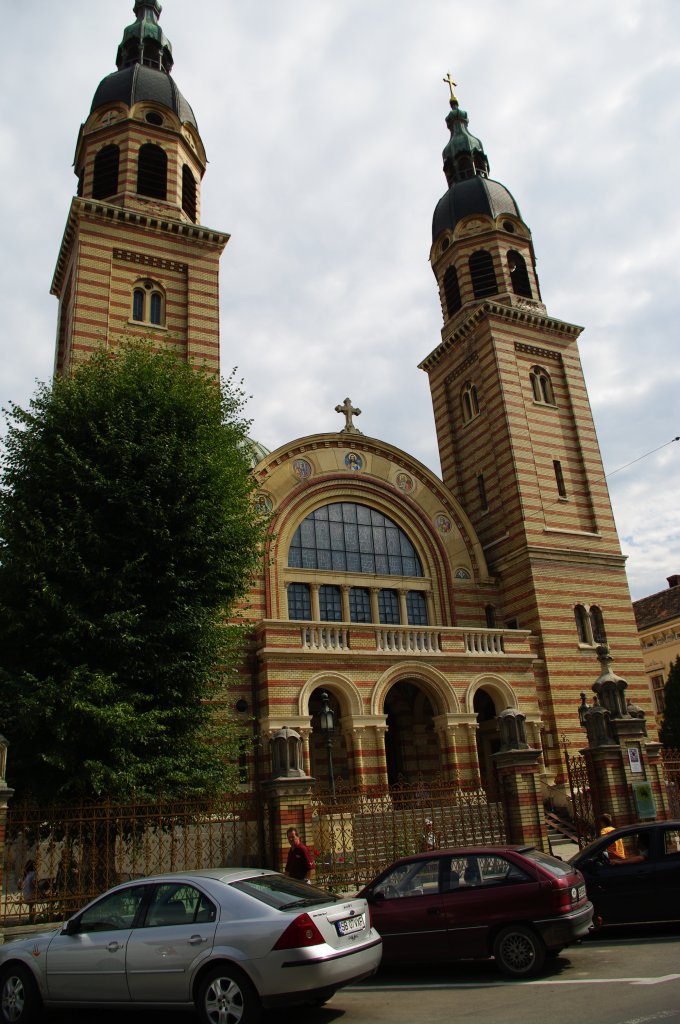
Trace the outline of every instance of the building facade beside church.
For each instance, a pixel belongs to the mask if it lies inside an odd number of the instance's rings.
[[[327,782],[327,749],[318,724],[322,693],[327,693],[337,721],[331,756],[338,776],[357,786],[442,774],[478,784],[494,794],[499,715],[509,707],[525,715],[528,744],[542,751],[542,783],[546,799],[563,789],[563,742],[572,752],[585,745],[577,707],[599,673],[596,647],[606,642],[633,701],[649,714],[652,710],[624,567],[578,352],[579,328],[549,313],[540,293],[532,236],[509,189],[489,177],[489,161],[449,83],[448,141],[443,154],[447,190],[434,209],[430,258],[443,317],[442,336],[424,347],[420,369],[429,376],[442,469],[441,478],[389,441],[364,436],[353,401],[370,401],[370,395],[338,396],[335,429],[288,441],[253,460],[259,501],[272,515],[267,552],[244,612],[252,626],[252,649],[233,700],[244,726],[243,779],[252,788],[271,774],[269,739],[285,725],[301,734],[305,773]],[[230,236],[200,223],[200,190],[207,159],[195,116],[172,78],[172,50],[160,26],[158,0],[136,0],[136,21],[125,30],[114,71],[99,84],[76,146],[77,193],[72,201],[51,290],[60,301],[55,372],[64,373],[102,344],[114,348],[123,337],[151,337],[190,362],[219,372],[218,264]]]

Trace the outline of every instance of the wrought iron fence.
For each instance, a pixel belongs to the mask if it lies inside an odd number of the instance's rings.
[[[313,822],[313,842],[316,853],[316,882],[335,891],[354,891],[369,881],[382,869],[397,858],[430,848],[500,843],[506,841],[506,826],[502,804],[488,801],[485,790],[467,788],[449,780],[434,781],[428,780],[360,790],[338,785],[334,794],[317,790],[312,800]]]
[[[590,775],[586,758],[580,754],[570,754],[565,742],[563,750],[571,798],[571,805],[573,821],[579,847],[582,848],[594,839],[597,833],[595,820],[594,797]]]
[[[671,818],[680,818],[680,749],[667,748],[663,748],[661,754],[666,781],[666,787],[670,813]]]
[[[265,865],[268,846],[265,819],[252,796],[236,794],[213,801],[190,800],[170,803],[78,804],[41,808],[31,804],[11,804],[8,816],[0,898],[0,919],[6,924],[60,920],[96,895],[118,882],[163,871],[186,870],[210,866]]]

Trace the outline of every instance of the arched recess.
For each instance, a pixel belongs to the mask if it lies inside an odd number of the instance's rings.
[[[423,672],[420,668],[410,671],[404,665],[399,669],[385,675],[375,688],[373,703],[376,713],[383,717],[387,727],[384,735],[386,772],[389,785],[411,783],[439,776],[444,768],[439,737],[434,721],[448,709],[451,701],[446,697],[450,690],[435,672]]]
[[[508,707],[517,708],[518,702],[512,688],[500,677],[493,675],[484,675],[477,678],[468,688],[465,701],[467,710],[475,715],[477,720],[476,743],[480,777],[482,786],[490,799],[499,799],[499,792],[494,757],[500,748],[500,739],[497,722],[497,716]]]
[[[328,672],[318,672],[309,678],[300,692],[298,699],[298,714],[303,717],[309,714],[310,698],[314,691],[318,689],[324,689],[335,695],[344,715],[357,716],[363,714],[363,705],[361,695],[355,684],[348,678],[340,673]]]
[[[437,714],[459,714],[461,709],[455,693],[445,676],[436,669],[413,663],[403,663],[386,671],[376,682],[371,697],[369,714],[382,717],[386,694],[397,683],[404,680],[416,682],[428,694]]]

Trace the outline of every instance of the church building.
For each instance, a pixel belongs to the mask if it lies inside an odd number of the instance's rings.
[[[449,77],[448,139],[442,152],[446,191],[435,205],[429,254],[442,315],[441,335],[425,346],[418,369],[430,378],[442,478],[387,440],[363,435],[357,396],[337,395],[337,430],[285,441],[272,453],[253,446],[258,502],[272,515],[267,550],[244,613],[252,627],[252,647],[232,702],[243,727],[243,783],[253,788],[271,775],[270,739],[286,726],[300,734],[305,774],[328,783],[328,741],[336,776],[357,787],[439,775],[482,787],[493,797],[497,785],[493,755],[500,749],[497,717],[509,707],[524,715],[528,744],[542,752],[541,783],[546,800],[564,789],[563,747],[576,752],[586,742],[577,707],[599,673],[597,647],[606,644],[634,702],[650,714],[651,705],[624,566],[578,351],[579,328],[550,313],[540,293],[532,235],[510,190],[491,178],[483,143],[472,134]],[[230,236],[201,223],[201,184],[207,160],[195,115],[172,78],[172,48],[160,25],[158,0],[136,0],[134,23],[125,29],[113,72],[100,81],[76,144],[76,187],[51,289],[60,301],[55,372],[64,373],[101,345],[115,347],[122,337],[151,337],[188,361],[219,373],[218,264]],[[334,714],[335,730],[330,742],[321,729],[320,711],[327,705]]]

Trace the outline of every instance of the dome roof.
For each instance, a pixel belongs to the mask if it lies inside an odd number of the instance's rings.
[[[103,106],[115,102],[123,102],[129,107],[140,101],[150,101],[165,107],[177,115],[182,123],[188,122],[198,131],[196,119],[191,107],[181,93],[172,77],[164,71],[137,63],[112,73],[101,81],[95,93],[91,108],[91,113]]]
[[[511,193],[500,183],[480,175],[476,175],[463,181],[455,182],[438,202],[433,215],[432,236],[434,241],[443,230],[453,230],[463,218],[473,214],[484,215],[494,218],[505,213],[521,219],[520,211]]]
[[[258,465],[258,463],[271,454],[270,450],[266,448],[263,444],[251,438],[247,437],[243,441],[241,446],[252,468]]]

